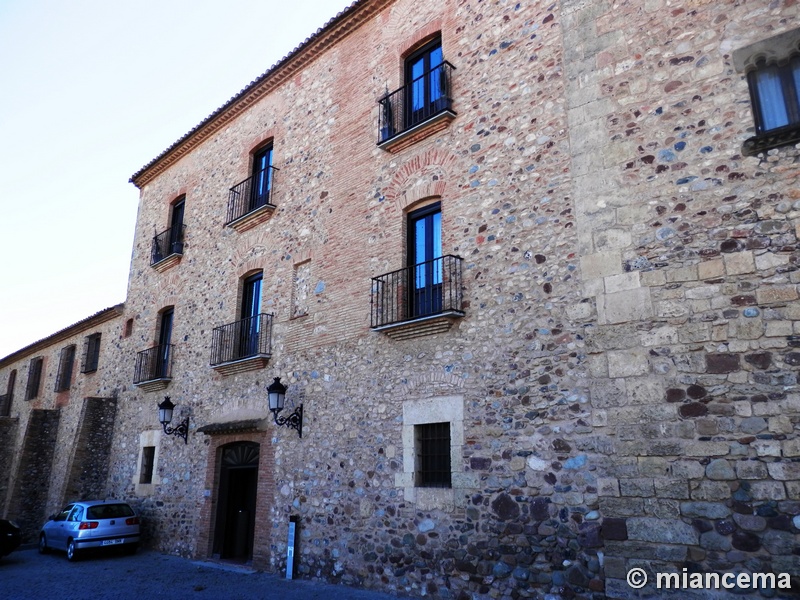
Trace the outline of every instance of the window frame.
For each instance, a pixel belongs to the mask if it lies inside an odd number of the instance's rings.
[[[407,314],[412,318],[436,314],[442,312],[442,285],[443,281],[442,264],[443,251],[442,232],[442,218],[441,201],[436,201],[407,213],[407,230],[406,263],[409,269],[409,278],[414,281],[408,285],[407,304]],[[423,224],[422,254],[425,260],[420,260],[418,224]]]
[[[169,248],[169,255],[176,254],[183,254],[183,230],[185,211],[186,197],[185,194],[175,199],[170,206],[170,225]]]
[[[748,70],[747,78],[750,94],[753,115],[757,135],[765,135],[780,131],[800,128],[800,84],[800,53],[781,61],[770,61],[762,60],[757,63],[755,67]],[[785,112],[787,122],[783,124],[767,127],[764,111],[765,109],[764,96],[758,77],[768,71],[773,71],[778,81],[780,88],[781,107]]]
[[[83,374],[96,372],[99,366],[100,347],[102,336],[101,332],[95,332],[85,337],[84,353],[82,363],[81,371]]]
[[[63,348],[60,353],[59,364],[54,389],[55,392],[61,392],[70,390],[72,382],[72,376],[74,368],[74,363],[76,347],[73,343]]]
[[[28,377],[26,386],[25,399],[27,401],[32,400],[38,397],[41,386],[41,377],[43,369],[44,358],[40,356],[32,358],[29,364]]]
[[[252,152],[252,166],[251,171],[252,183],[248,207],[248,213],[271,204],[271,193],[273,181],[273,171],[274,147],[272,142],[270,142]],[[266,189],[259,191],[263,184]]]
[[[405,100],[404,113],[403,118],[405,129],[411,128],[443,110],[443,108],[437,108],[437,104],[443,97],[445,102],[449,102],[440,88],[435,98],[433,88],[435,81],[440,87],[443,74],[439,68],[445,63],[441,34],[435,37],[414,50],[405,58],[403,66],[404,83],[406,87],[408,96]],[[415,90],[418,89],[422,92],[422,104],[418,109],[414,109]],[[422,73],[414,78],[414,67],[422,60]],[[432,65],[433,55],[438,49],[440,61],[436,64]]]
[[[170,306],[163,309],[159,312],[158,337],[158,357],[157,372],[154,374],[157,379],[165,378],[170,376],[170,361],[172,349],[172,337],[174,329],[174,319],[175,313],[174,306]]]
[[[152,445],[142,446],[142,450],[140,464],[139,479],[138,483],[143,485],[152,484],[155,463],[156,447]]]
[[[732,52],[733,66],[747,85],[755,134],[744,141],[742,145],[742,155],[747,156],[755,156],[770,149],[797,144],[800,140],[800,69],[800,26],[769,37],[757,40]],[[780,125],[770,123],[767,119],[781,119],[780,111],[786,111],[787,124]],[[764,75],[770,69],[778,76],[770,82],[768,76]],[[764,93],[759,89],[759,81],[763,75]],[[771,106],[766,120],[763,109],[767,105]],[[764,101],[779,98],[780,102]],[[793,70],[797,74],[792,76]]]
[[[257,354],[260,346],[261,320],[259,316],[262,310],[263,274],[263,270],[254,272],[242,278],[240,304],[239,308],[240,312],[239,349],[239,357],[247,357]]]

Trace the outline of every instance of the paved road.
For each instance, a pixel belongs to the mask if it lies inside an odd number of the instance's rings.
[[[157,598],[196,600],[398,600],[398,596],[300,580],[287,580],[276,575],[253,572],[241,568],[220,566],[214,563],[193,561],[152,551],[140,551],[134,556],[110,555],[91,556],[74,563],[68,562],[63,552],[40,556],[35,548],[19,549],[0,561],[0,597],[4,600],[46,599],[69,600],[149,600]]]

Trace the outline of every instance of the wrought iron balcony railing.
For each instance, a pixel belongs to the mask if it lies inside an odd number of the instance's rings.
[[[137,353],[135,367],[134,384],[138,384],[150,381],[166,379],[171,379],[173,345],[169,344],[161,344]]]
[[[451,83],[452,71],[456,68],[446,61],[379,100],[379,144],[384,142],[430,119],[438,114],[452,109]]]
[[[170,228],[156,235],[153,239],[151,253],[151,266],[172,255],[183,255],[184,226],[182,224],[180,227]]]
[[[432,316],[448,314],[463,317],[462,302],[462,257],[447,255],[441,257],[372,278],[373,284],[371,306],[371,328],[378,328]]]
[[[270,201],[272,192],[274,173],[279,169],[269,166],[236,185],[230,189],[226,225],[231,223],[252,212],[264,206],[274,206]]]
[[[211,366],[215,366],[230,362],[259,356],[262,357],[271,355],[271,344],[273,315],[262,313],[257,315],[215,328],[213,332]]]

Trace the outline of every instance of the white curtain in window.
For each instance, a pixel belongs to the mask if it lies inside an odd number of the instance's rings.
[[[758,70],[756,74],[756,82],[760,107],[762,129],[766,131],[787,125],[789,122],[780,79],[777,67],[772,67]]]
[[[795,97],[798,104],[798,110],[796,114],[800,113],[800,58],[795,58],[792,65],[793,74],[793,78],[795,89]]]

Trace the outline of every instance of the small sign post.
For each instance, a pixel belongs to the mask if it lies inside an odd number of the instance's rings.
[[[286,579],[293,579],[294,567],[294,562],[296,539],[297,524],[299,520],[299,516],[293,515],[290,518],[288,533],[287,555],[286,572]]]

